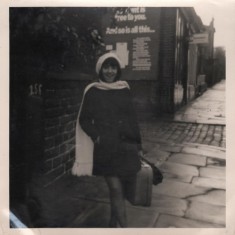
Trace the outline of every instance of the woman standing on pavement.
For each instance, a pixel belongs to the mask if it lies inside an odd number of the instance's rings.
[[[99,77],[99,82],[91,83],[85,90],[77,122],[76,133],[76,161],[72,170],[73,174],[78,175],[91,175],[104,176],[108,186],[110,194],[111,212],[111,217],[109,223],[109,227],[127,227],[127,221],[125,203],[125,189],[131,181],[135,178],[136,174],[140,169],[140,157],[143,155],[141,145],[141,139],[138,125],[132,102],[129,85],[125,81],[121,81],[121,62],[117,55],[113,52],[109,52],[99,58],[96,65],[96,72]]]

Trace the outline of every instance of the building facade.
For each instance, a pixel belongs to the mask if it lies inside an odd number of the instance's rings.
[[[205,30],[201,20],[197,15],[193,8],[168,8],[135,7],[131,8],[122,8],[114,12],[110,8],[103,17],[102,25],[103,29],[103,37],[107,50],[115,50],[124,62],[123,68],[124,74],[124,79],[128,80],[133,89],[136,105],[140,113],[150,112],[154,115],[160,115],[163,113],[173,113],[189,101],[196,97],[198,91],[200,76],[198,61],[201,56],[201,42],[190,42],[194,35],[201,35]]]

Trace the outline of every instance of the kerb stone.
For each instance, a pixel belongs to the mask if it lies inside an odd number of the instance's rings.
[[[225,159],[226,157],[226,155],[224,151],[215,150],[209,149],[208,150],[200,148],[194,147],[196,148],[192,147],[184,147],[182,150],[183,153],[190,153],[199,155],[204,156],[213,157],[211,158]]]
[[[174,162],[188,165],[201,166],[206,166],[206,157],[193,154],[179,153],[174,153],[176,154],[172,154],[168,160],[168,162]]]
[[[174,153],[179,153],[182,149],[182,147],[180,146],[164,145],[161,145],[160,148],[161,150]]]

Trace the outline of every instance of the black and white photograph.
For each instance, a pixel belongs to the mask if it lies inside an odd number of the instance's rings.
[[[74,4],[40,5],[10,4],[6,6],[8,28],[7,35],[9,44],[6,59],[8,60],[7,77],[3,76],[8,88],[3,104],[7,106],[7,117],[3,121],[7,146],[2,155],[4,164],[1,170],[8,179],[4,180],[3,189],[8,194],[4,200],[7,204],[1,211],[0,234],[3,235],[18,231],[32,231],[38,229],[36,234],[50,234],[47,229],[80,232],[76,229],[102,229],[106,232],[116,231],[128,233],[128,229],[151,228],[152,233],[168,231],[184,231],[179,229],[213,229],[210,234],[233,234],[235,230],[232,224],[228,233],[228,222],[233,220],[234,213],[232,209],[233,189],[228,183],[234,177],[232,164],[229,159],[233,155],[231,149],[231,135],[228,131],[234,129],[228,121],[233,120],[232,114],[227,111],[234,105],[226,103],[233,93],[228,91],[234,83],[230,83],[231,73],[227,66],[233,47],[226,46],[234,40],[234,20],[230,14],[235,12],[235,2],[227,1],[208,2],[201,4],[150,5],[136,4],[119,6],[79,5]],[[1,44],[1,57],[4,50]]]

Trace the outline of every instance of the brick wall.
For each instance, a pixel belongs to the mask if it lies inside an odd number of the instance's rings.
[[[170,113],[174,112],[174,104],[173,95],[174,83],[175,49],[175,44],[176,22],[176,8],[163,8],[161,15],[161,26],[160,33],[161,37],[160,42],[159,65],[159,75],[160,83],[159,98],[160,108],[162,112]]]
[[[44,160],[45,176],[44,174],[45,185],[47,185],[70,172],[74,160],[75,152],[75,126],[79,108],[82,98],[84,87],[90,82],[91,78],[88,77],[87,80],[75,80],[64,77],[57,79],[49,77],[44,86]]]

